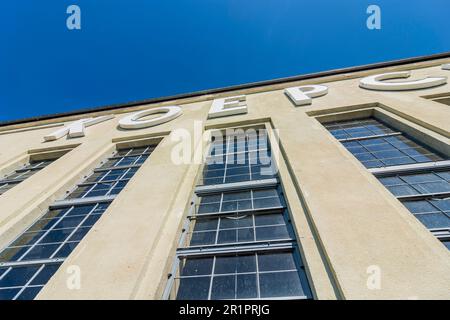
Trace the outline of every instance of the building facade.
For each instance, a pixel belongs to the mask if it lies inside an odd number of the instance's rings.
[[[321,299],[450,299],[450,82],[450,57],[434,57],[338,71],[146,102],[1,124],[0,134],[0,299]]]

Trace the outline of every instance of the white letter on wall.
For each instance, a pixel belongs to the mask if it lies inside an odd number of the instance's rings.
[[[292,87],[284,90],[285,94],[289,97],[296,106],[307,105],[311,104],[313,98],[325,95],[328,93],[328,87],[321,85],[305,85],[307,86]]]
[[[445,70],[450,70],[450,64],[444,64],[443,66],[442,64],[442,69]]]
[[[181,108],[177,106],[167,106],[153,109],[146,110],[135,113],[120,120],[119,123],[120,128],[125,129],[139,129],[146,128],[158,125],[172,120],[176,118],[182,114]],[[164,114],[156,118],[145,120],[138,120],[144,117],[155,114],[159,114],[160,113],[164,113]]]
[[[376,75],[371,76],[364,78],[360,80],[360,87],[367,89],[387,91],[413,90],[422,89],[433,87],[443,84],[447,83],[447,77],[428,77],[423,79],[417,80],[397,82],[385,82],[384,80],[392,79],[405,78],[410,78],[410,71],[406,71],[404,72],[395,72]]]
[[[209,119],[233,115],[244,114],[248,111],[246,103],[246,99],[245,95],[240,95],[242,96],[238,96],[220,99],[215,99],[212,104],[208,116]]]
[[[81,137],[85,136],[85,128],[104,121],[114,118],[111,114],[107,116],[103,116],[95,118],[82,119],[74,122],[56,131],[51,134],[44,137],[44,141],[53,141],[57,140],[66,135],[70,138],[74,138]]]

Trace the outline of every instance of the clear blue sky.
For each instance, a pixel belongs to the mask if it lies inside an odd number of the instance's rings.
[[[314,0],[172,0],[25,0],[9,1],[3,0],[0,6],[0,121],[126,102],[320,71],[377,62],[450,51],[450,0]],[[382,10],[382,30],[372,32],[366,28],[366,7],[371,4],[378,4]],[[66,8],[71,4],[79,5],[82,12],[82,30],[71,31],[66,28]]]

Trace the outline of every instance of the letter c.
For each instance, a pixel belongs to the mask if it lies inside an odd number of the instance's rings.
[[[429,77],[418,80],[395,82],[385,82],[384,80],[403,78],[409,78],[411,74],[408,70],[404,72],[396,72],[380,74],[366,77],[360,80],[360,87],[373,90],[390,91],[411,90],[424,89],[433,87],[447,83],[447,77]]]

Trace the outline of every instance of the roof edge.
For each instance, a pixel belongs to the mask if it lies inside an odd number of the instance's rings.
[[[225,87],[192,92],[141,100],[89,108],[85,108],[67,112],[51,114],[14,120],[0,122],[0,127],[15,125],[52,119],[79,115],[82,114],[107,111],[123,108],[127,108],[147,104],[159,103],[174,100],[189,98],[238,90],[249,89],[257,87],[311,79],[332,76],[381,68],[391,67],[401,65],[422,62],[439,59],[450,58],[450,51],[447,52],[429,55],[389,61],[364,65],[331,70],[294,76],[261,81]]]

